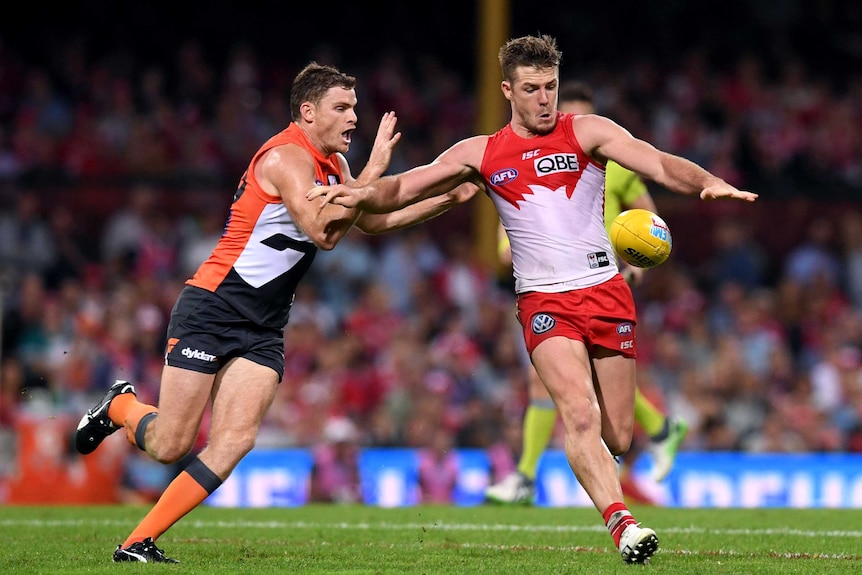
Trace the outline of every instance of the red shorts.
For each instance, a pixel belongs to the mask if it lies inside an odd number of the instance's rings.
[[[557,293],[526,292],[517,297],[518,318],[522,326],[527,350],[531,354],[538,344],[551,337],[561,336],[583,342],[592,355],[598,346],[617,351],[625,357],[637,358],[635,335],[636,316],[634,302],[630,288],[619,273],[609,281],[592,287]]]

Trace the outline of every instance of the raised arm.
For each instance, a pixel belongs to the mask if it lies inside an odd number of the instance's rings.
[[[401,137],[401,132],[394,132],[398,120],[394,112],[387,112],[381,119],[373,145],[368,162],[362,171],[356,179],[349,178],[345,183],[356,186],[363,186],[380,177],[385,173],[389,166],[393,150]]]
[[[457,143],[442,154],[432,163],[415,168],[398,175],[381,178],[361,187],[353,187],[344,185],[332,186],[320,186],[312,189],[306,194],[309,201],[319,197],[316,203],[321,207],[331,203],[372,213],[388,213],[428,198],[447,193],[465,182],[472,182],[477,185],[482,185],[478,169],[487,141],[487,136],[477,136]]]
[[[745,191],[741,191],[694,163],[684,158],[661,151],[645,141],[635,138],[627,131],[609,119],[595,115],[583,115],[574,117],[573,124],[579,141],[587,153],[602,161],[610,159],[646,178],[654,181],[671,191],[682,194],[699,194],[702,199],[709,200],[721,198],[730,198],[753,202],[759,195]]]

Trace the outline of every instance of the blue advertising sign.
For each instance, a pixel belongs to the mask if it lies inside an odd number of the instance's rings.
[[[206,501],[207,505],[219,507],[292,507],[307,504],[312,463],[311,451],[303,449],[259,449],[251,452],[240,462],[228,478]]]
[[[755,454],[720,452],[681,452],[669,477],[659,485],[650,479],[650,458],[642,457],[635,463],[632,474],[636,483],[660,504],[673,507],[789,507],[808,508],[823,507],[862,508],[862,454]],[[302,505],[307,502],[312,463],[311,451],[302,449],[254,450],[239,464],[233,474],[206,502],[210,505],[228,507],[286,507]],[[363,503],[385,507],[410,506],[422,502],[419,490],[419,458],[416,449],[363,449],[358,458]],[[592,502],[574,476],[562,450],[548,450],[541,458],[536,481],[536,505],[549,507],[592,506]],[[458,471],[452,495],[453,504],[462,506],[481,505],[490,476],[490,462],[486,451],[475,449],[460,449],[455,451]]]
[[[823,453],[791,454],[754,454],[723,452],[712,453],[683,452],[679,454],[675,467],[665,483],[665,504],[679,507],[771,507],[814,508],[823,507],[862,508],[862,457],[858,454]]]
[[[418,477],[418,459],[416,450],[410,449],[392,448],[388,449],[363,449],[359,456],[359,467],[363,500],[367,504],[385,507],[397,507],[414,505],[419,502]]]

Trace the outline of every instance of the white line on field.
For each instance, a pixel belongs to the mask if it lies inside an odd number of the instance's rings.
[[[331,529],[354,530],[390,530],[419,529],[446,531],[498,531],[502,532],[549,533],[603,532],[607,529],[602,525],[533,525],[449,523],[431,521],[424,523],[364,522],[350,523],[346,522],[262,521],[214,521],[190,520],[182,524],[200,528],[211,527],[245,529],[251,528],[268,529]],[[862,537],[862,531],[854,530],[805,530],[786,528],[748,529],[717,529],[690,526],[660,528],[659,534],[670,533],[724,535],[770,536],[841,537],[855,538]],[[135,521],[87,519],[67,520],[16,519],[0,519],[0,526],[7,527],[27,526],[40,527],[128,526]]]

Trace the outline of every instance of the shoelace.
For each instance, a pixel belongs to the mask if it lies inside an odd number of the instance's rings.
[[[160,557],[164,557],[163,551],[159,549],[151,538],[149,538],[142,542],[142,552],[147,553],[151,553],[155,555]]]

